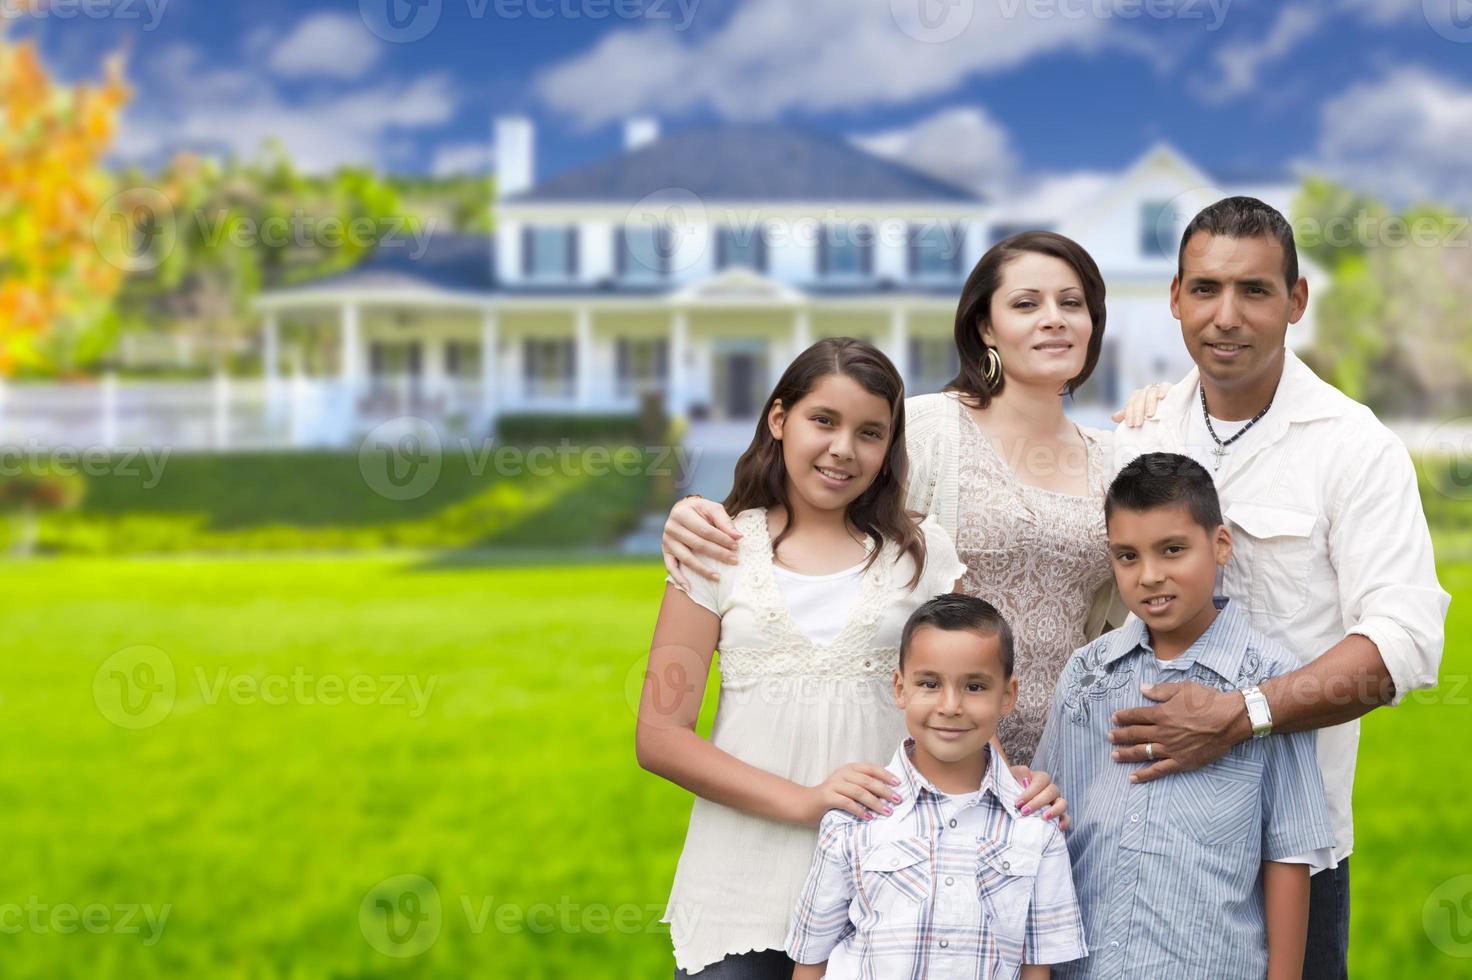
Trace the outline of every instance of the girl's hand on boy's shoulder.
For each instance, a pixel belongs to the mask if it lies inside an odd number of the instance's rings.
[[[1072,822],[1067,813],[1068,803],[1057,786],[1046,771],[1029,769],[1025,766],[1017,765],[1011,767],[1011,772],[1023,789],[1017,800],[1019,811],[1025,815],[1040,813],[1044,820],[1057,820],[1060,830],[1068,830]]]
[[[719,572],[696,559],[700,556],[733,565],[738,561],[737,547],[741,534],[720,503],[692,495],[676,503],[667,520],[662,533],[662,551],[667,570],[674,581],[688,592],[689,582],[684,573],[687,569],[713,581],[719,579]]]
[[[899,784],[898,778],[881,766],[865,763],[851,763],[839,767],[822,783],[809,788],[804,822],[814,826],[820,823],[824,813],[834,809],[843,810],[865,821],[890,814],[901,798],[895,789]]]

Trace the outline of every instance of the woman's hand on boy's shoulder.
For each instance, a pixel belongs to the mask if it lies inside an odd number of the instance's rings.
[[[666,568],[674,582],[688,591],[689,583],[684,571],[690,570],[712,581],[720,579],[719,571],[698,560],[697,556],[733,565],[738,561],[737,545],[742,536],[721,504],[692,494],[675,504],[664,526],[661,543]]]

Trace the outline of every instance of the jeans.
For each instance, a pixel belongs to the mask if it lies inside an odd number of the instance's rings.
[[[1309,916],[1303,975],[1304,980],[1348,980],[1347,957],[1349,934],[1349,868],[1347,857],[1335,869],[1322,871],[1310,878]]]
[[[693,975],[698,980],[790,980],[794,967],[793,961],[788,958],[784,951],[769,949],[739,954],[731,954]],[[692,975],[678,969],[674,973],[675,980],[685,980]]]

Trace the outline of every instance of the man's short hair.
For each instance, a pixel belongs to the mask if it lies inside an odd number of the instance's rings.
[[[1141,455],[1124,467],[1112,482],[1106,494],[1104,503],[1106,522],[1119,509],[1141,512],[1180,504],[1185,506],[1193,520],[1211,534],[1223,523],[1219,499],[1212,477],[1199,463],[1189,457],[1175,453],[1155,452]]]
[[[1284,253],[1283,273],[1289,290],[1297,283],[1299,272],[1294,235],[1289,221],[1278,210],[1258,199],[1244,196],[1235,196],[1222,199],[1201,210],[1184,229],[1178,253],[1178,278],[1184,279],[1184,257],[1188,241],[1198,232],[1238,239],[1262,237],[1272,238],[1280,244]]]
[[[903,628],[899,656],[899,663],[901,670],[914,633],[923,626],[949,631],[967,631],[983,637],[995,636],[998,640],[1001,661],[1005,677],[1011,677],[1014,667],[1014,644],[1012,632],[1006,620],[994,606],[985,600],[957,593],[950,593],[930,599],[913,612]]]

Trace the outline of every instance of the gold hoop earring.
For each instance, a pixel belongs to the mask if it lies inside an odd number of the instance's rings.
[[[995,347],[987,346],[981,362],[981,367],[983,378],[989,388],[995,389],[1000,384],[1002,377],[1002,365],[1000,356]]]

